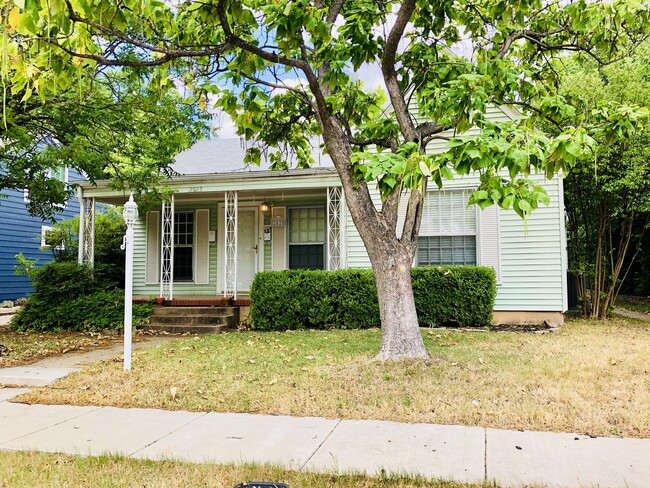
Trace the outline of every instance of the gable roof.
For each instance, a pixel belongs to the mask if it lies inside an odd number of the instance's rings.
[[[190,148],[182,152],[175,158],[175,162],[172,166],[173,170],[182,175],[246,173],[270,170],[270,165],[267,157],[263,154],[260,166],[245,164],[244,160],[247,145],[243,138],[223,139],[219,138],[199,141]],[[333,164],[330,158],[320,152],[318,143],[314,143],[312,154],[315,163],[311,168],[333,168]],[[296,162],[294,158],[290,162],[290,171],[296,167]]]

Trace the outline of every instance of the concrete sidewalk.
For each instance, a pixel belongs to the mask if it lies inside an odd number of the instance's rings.
[[[424,424],[405,424],[377,421],[361,421],[240,414],[231,414],[95,407],[27,405],[7,402],[8,398],[23,390],[0,389],[0,450],[32,450],[87,455],[111,453],[152,460],[173,459],[201,463],[271,463],[292,469],[339,473],[354,471],[378,474],[382,472],[417,475],[468,482],[494,481],[502,486],[513,487],[535,483],[552,487],[650,487],[650,439],[593,438],[571,434],[509,431],[471,427]]]

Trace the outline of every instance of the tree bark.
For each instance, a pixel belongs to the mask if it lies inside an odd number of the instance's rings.
[[[373,264],[376,281],[382,328],[382,341],[380,350],[375,359],[380,360],[413,359],[425,359],[429,357],[423,342],[419,327],[411,280],[411,266],[412,258],[403,250],[400,254],[384,255],[378,253]]]

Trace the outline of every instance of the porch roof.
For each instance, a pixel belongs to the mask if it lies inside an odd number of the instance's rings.
[[[169,179],[164,183],[174,191],[177,197],[184,196],[189,199],[214,198],[214,194],[230,191],[254,192],[265,191],[304,190],[334,186],[340,186],[340,181],[330,158],[315,151],[313,157],[316,163],[313,167],[305,169],[296,168],[282,171],[269,169],[269,164],[263,156],[261,166],[244,165],[245,143],[240,139],[214,139],[201,141],[177,156],[172,169],[180,175]],[[94,197],[99,201],[112,204],[123,204],[128,198],[128,191],[110,189],[109,180],[100,180],[94,185],[88,182],[80,182],[79,186],[84,197]]]

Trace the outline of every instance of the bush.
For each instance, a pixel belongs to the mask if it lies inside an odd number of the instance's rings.
[[[348,329],[378,327],[380,323],[375,280],[371,270],[348,269],[330,272],[298,270],[263,272],[256,275],[251,288],[251,308],[252,328],[262,330],[283,330],[309,328],[327,329],[331,328]],[[487,324],[491,321],[496,289],[494,269],[476,266],[452,267],[425,267],[413,269],[412,276],[416,307],[420,324],[474,326]]]
[[[342,270],[334,272],[322,271],[287,270],[275,272],[263,272],[256,275],[251,288],[251,307],[252,327],[261,330],[282,330],[306,328],[366,328],[379,326],[379,313],[376,287],[371,270]]]
[[[449,266],[447,267],[421,267],[412,269],[412,282],[418,318],[421,325],[456,325],[466,327],[486,325],[491,322],[496,294],[496,275],[494,269],[490,267],[474,266]]]
[[[119,329],[123,327],[124,302],[124,291],[117,289],[109,289],[106,283],[94,278],[90,267],[67,262],[52,262],[36,270],[33,274],[34,293],[13,318],[11,323],[13,328],[19,331],[36,330],[40,331],[61,329],[79,331],[106,329]],[[133,324],[138,325],[152,313],[153,304],[133,305]]]
[[[1,303],[0,304],[0,308],[13,308],[14,306],[14,302],[10,300],[5,300]]]

